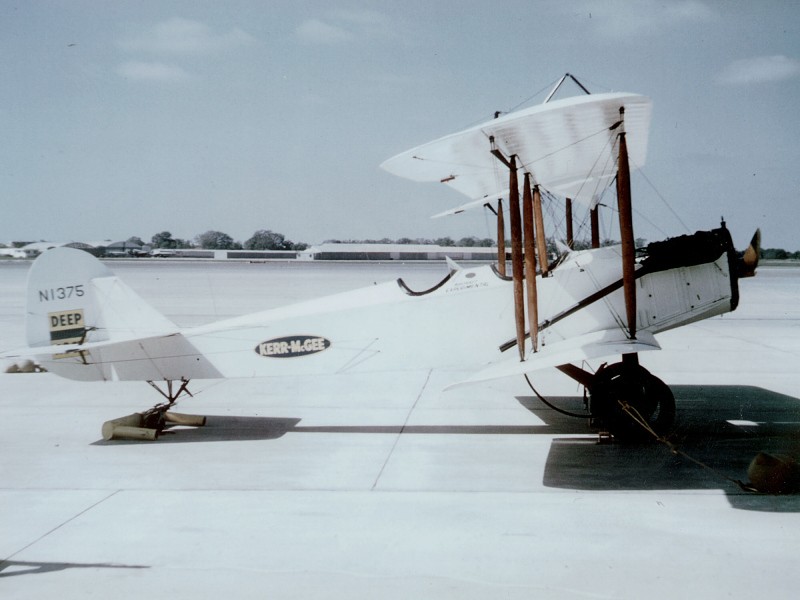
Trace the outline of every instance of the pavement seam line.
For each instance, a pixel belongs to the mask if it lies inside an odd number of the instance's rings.
[[[409,410],[402,427],[396,436],[393,444],[371,488],[371,492],[375,490],[381,477],[399,442],[400,438],[405,431],[411,416],[428,385],[432,375],[433,369],[429,369],[425,380],[412,406]]]
[[[89,506],[40,536],[38,538],[24,546],[0,561],[0,568],[2,568],[5,563],[24,551],[29,548],[79,517],[103,503],[123,490],[118,489]]]

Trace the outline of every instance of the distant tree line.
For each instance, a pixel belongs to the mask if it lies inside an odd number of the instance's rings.
[[[209,230],[196,236],[191,240],[173,237],[170,231],[162,231],[152,236],[150,244],[151,248],[176,249],[189,249],[193,248],[231,250],[239,249],[250,250],[304,250],[309,246],[305,242],[295,243],[287,239],[283,234],[269,230],[259,230],[243,243],[235,240],[228,234],[215,230]],[[398,239],[383,238],[379,239],[328,239],[323,243],[372,244],[430,245],[434,244],[445,247],[491,247],[497,245],[492,238],[479,238],[475,235],[454,240],[450,236],[435,239],[402,237]],[[133,243],[145,244],[140,237],[135,236],[126,240]]]
[[[335,239],[328,239],[322,243],[337,244],[343,243],[350,244],[389,244],[412,245],[438,245],[444,247],[491,247],[496,245],[494,239],[490,238],[479,238],[475,236],[471,236],[455,240],[449,237],[445,237],[433,239],[427,238],[413,238],[404,237],[394,240],[389,238],[375,239],[347,239],[343,240]]]
[[[765,259],[788,260],[786,259],[800,260],[800,251],[790,252],[783,249],[769,248],[762,248],[760,252],[760,257]]]
[[[179,238],[174,238],[169,231],[162,231],[152,236],[150,246],[154,248],[173,249],[185,249],[194,248],[228,250],[244,249],[249,250],[304,250],[309,246],[304,243],[296,243],[286,239],[284,235],[270,230],[259,230],[243,243],[235,240],[229,235],[220,231],[210,230],[195,236],[194,240],[186,240]],[[144,244],[140,238],[133,237],[126,241]]]

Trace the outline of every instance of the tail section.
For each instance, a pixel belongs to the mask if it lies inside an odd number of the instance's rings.
[[[28,278],[26,321],[27,343],[32,347],[68,344],[80,344],[107,341],[120,341],[141,337],[174,333],[178,330],[173,323],[150,306],[100,262],[85,251],[69,248],[55,248],[44,253],[32,265]]]
[[[29,348],[24,355],[33,356],[47,370],[67,378],[81,380],[130,380],[153,381],[220,377],[218,370],[183,336],[175,325],[148,304],[101,263],[84,251],[67,248],[56,248],[41,255],[34,263],[29,274],[26,323]]]

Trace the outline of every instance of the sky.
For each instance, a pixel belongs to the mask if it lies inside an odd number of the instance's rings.
[[[541,102],[559,77],[570,71],[592,92],[624,91],[648,95],[654,103],[647,162],[632,178],[635,235],[652,241],[717,226],[723,215],[740,249],[760,226],[764,246],[800,250],[798,228],[800,185],[800,3],[790,1],[520,0],[364,2],[255,0],[205,1],[0,0],[0,208],[0,240],[122,240],[136,235],[147,241],[161,230],[187,240],[213,228],[243,242],[259,229],[278,231],[294,242],[318,243],[327,239],[494,237],[494,217],[483,209],[437,220],[430,216],[469,200],[445,186],[411,182],[385,173],[378,165],[394,154],[489,119],[494,113]],[[615,237],[610,207],[601,215],[605,236]]]

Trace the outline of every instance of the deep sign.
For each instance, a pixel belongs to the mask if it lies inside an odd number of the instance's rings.
[[[254,349],[258,354],[262,356],[274,358],[287,358],[304,356],[320,352],[330,347],[331,343],[328,339],[318,336],[300,335],[277,338],[262,342]]]
[[[82,308],[48,313],[49,324],[51,343],[57,345],[75,343],[80,343],[84,338],[86,331],[84,320],[84,314]]]

